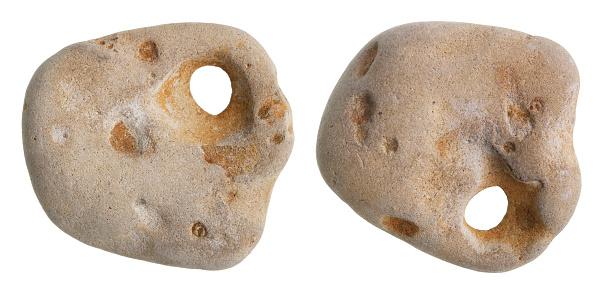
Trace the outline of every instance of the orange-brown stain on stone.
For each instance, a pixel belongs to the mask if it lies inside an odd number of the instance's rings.
[[[111,44],[117,42],[118,38],[118,35],[116,34],[112,34],[107,36],[93,40],[96,44],[100,45]]]
[[[368,133],[368,131],[365,125],[370,119],[374,113],[375,109],[375,104],[369,92],[365,92],[361,93],[358,93],[354,95],[351,101],[348,112],[349,118],[353,125],[355,130],[355,136],[357,141],[360,142],[364,141]]]
[[[515,144],[511,142],[505,142],[502,147],[502,148],[505,153],[511,153],[515,151]]]
[[[374,42],[367,50],[365,50],[356,63],[353,70],[354,78],[356,80],[360,78],[366,74],[369,70],[377,54],[378,50],[378,42]]]
[[[237,190],[233,190],[229,189],[227,190],[223,190],[220,192],[220,196],[222,200],[226,205],[230,205],[236,198],[238,194],[238,192]]]
[[[528,109],[530,113],[537,113],[541,112],[544,106],[543,101],[539,99],[533,99],[530,103]]]
[[[279,99],[267,98],[261,102],[258,112],[259,119],[266,120],[270,123],[274,123],[274,118],[282,118],[285,113],[287,108],[286,103]]]
[[[517,104],[509,104],[507,107],[507,114],[509,125],[510,130],[513,135],[522,138],[530,134],[532,130],[533,126],[533,121],[529,111]]]
[[[420,229],[416,224],[408,220],[396,217],[386,216],[382,219],[381,223],[383,227],[399,236],[406,237],[413,237],[419,233]]]
[[[358,95],[353,98],[350,108],[349,113],[349,117],[352,123],[357,126],[365,124],[370,119],[374,112],[375,105],[369,93],[363,93],[362,95]]]
[[[151,62],[155,61],[158,57],[158,52],[156,44],[154,41],[149,40],[142,43],[138,46],[138,57],[142,60],[146,61]]]
[[[508,201],[507,212],[501,222],[494,228],[487,230],[478,230],[471,227],[465,222],[466,226],[473,232],[476,237],[485,242],[490,242],[503,243],[508,245],[520,254],[529,250],[530,247],[540,239],[547,236],[547,230],[539,214],[538,205],[538,197],[543,188],[543,184],[539,181],[523,182],[518,180],[503,170],[501,165],[500,170],[495,170],[486,176],[486,187],[499,186],[506,194]]]
[[[230,65],[226,65],[219,61],[216,54],[215,58],[190,60],[182,63],[167,76],[155,97],[155,101],[159,108],[165,111],[168,116],[178,124],[173,131],[178,138],[202,145],[214,145],[218,143],[224,138],[246,129],[251,124],[253,113],[251,109],[252,96],[247,83],[242,75]],[[207,65],[212,65],[222,68],[229,76],[233,83],[231,101],[224,111],[216,115],[209,114],[201,108],[195,101],[190,92],[190,80],[193,73],[198,68]]]
[[[119,121],[114,127],[111,132],[110,143],[114,150],[121,152],[130,153],[134,152],[136,149],[136,141],[134,137],[126,126],[123,121]]]
[[[505,96],[517,93],[517,84],[516,79],[510,66],[500,65],[495,70],[495,80],[498,87],[503,91]]]
[[[438,156],[443,159],[449,159],[451,155],[457,148],[457,136],[455,132],[449,132],[444,134],[438,138],[435,145]]]
[[[507,113],[508,117],[513,121],[517,121],[522,123],[523,124],[529,124],[530,120],[530,115],[528,111],[528,110],[522,108],[518,105],[516,104],[512,104],[508,106]]]
[[[204,152],[204,159],[211,164],[216,164],[222,167],[226,171],[228,176],[251,173],[254,169],[259,156],[255,146],[249,146],[245,147],[237,146],[224,146],[204,145],[202,148]]]

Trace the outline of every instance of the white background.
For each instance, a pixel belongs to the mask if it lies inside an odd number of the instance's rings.
[[[267,3],[260,1],[243,1],[236,3],[215,0],[182,2],[165,0],[160,2],[146,1],[133,4],[128,1],[45,1],[37,3],[25,1],[5,1],[0,9],[2,33],[0,42],[2,94],[1,174],[3,183],[0,195],[0,284],[97,285],[143,284],[148,285],[279,285],[288,284],[349,285],[418,284],[475,285],[479,284],[502,285],[552,284],[603,285],[601,273],[603,253],[601,245],[603,197],[601,183],[603,103],[601,84],[603,77],[601,7],[596,6],[597,1],[541,1],[440,1],[393,1],[389,3],[369,0],[360,2],[286,1]],[[35,70],[46,59],[67,45],[125,30],[175,22],[205,22],[225,24],[245,30],[259,41],[271,57],[278,70],[279,84],[292,106],[296,141],[291,157],[275,186],[262,239],[254,250],[242,263],[228,270],[210,271],[175,268],[127,258],[85,245],[59,230],[46,216],[36,198],[29,180],[21,144],[21,112],[26,87]],[[559,43],[569,51],[580,69],[581,83],[574,137],[575,147],[582,171],[582,194],[574,216],[565,229],[535,261],[513,271],[497,274],[482,273],[458,267],[428,255],[365,222],[332,192],[323,181],[316,165],[315,146],[320,117],[330,93],[349,62],[365,43],[382,31],[405,23],[436,20],[468,22],[509,28],[549,38]]]

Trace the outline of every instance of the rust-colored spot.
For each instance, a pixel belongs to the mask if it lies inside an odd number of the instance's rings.
[[[237,190],[223,190],[225,191],[221,191],[220,194],[222,200],[225,204],[230,205],[236,198],[238,194]]]
[[[454,132],[448,132],[439,137],[436,142],[436,150],[439,157],[443,159],[448,159],[452,153],[453,153],[456,148],[458,143],[457,140],[457,134]]]
[[[530,119],[530,115],[528,111],[515,104],[512,104],[508,106],[507,114],[509,118],[522,122],[525,124],[529,123]]]
[[[366,74],[370,68],[377,54],[378,50],[378,43],[374,41],[369,48],[365,50],[357,61],[353,71],[354,75],[354,79],[356,80],[360,78]]]
[[[381,222],[382,226],[388,230],[400,236],[405,237],[412,237],[416,235],[420,230],[418,226],[414,223],[405,219],[389,216],[385,216]]]
[[[368,131],[365,125],[370,119],[374,113],[375,108],[375,104],[369,92],[365,92],[354,95],[351,101],[349,109],[349,118],[354,126],[356,139],[359,143],[360,142],[364,141],[368,133]]]
[[[369,93],[366,92],[362,94],[355,96],[352,100],[349,112],[349,117],[351,121],[354,125],[364,125],[370,119],[374,112],[375,105],[373,100]]]
[[[96,44],[101,45],[105,45],[105,41],[104,40],[100,40],[96,42],[98,43]]]
[[[541,112],[544,106],[543,103],[543,101],[539,99],[533,99],[530,103],[530,104],[528,108],[529,111],[532,112],[536,113]]]
[[[511,142],[505,142],[502,147],[502,148],[505,153],[510,153],[515,151],[515,144]]]
[[[136,142],[135,138],[131,133],[123,122],[124,121],[119,121],[114,127],[111,132],[110,143],[114,150],[121,152],[130,153],[134,152],[136,149]]]
[[[138,57],[142,60],[150,62],[154,61],[157,59],[158,55],[157,47],[154,41],[149,40],[140,44],[138,48]]]
[[[226,170],[228,176],[242,174],[251,173],[254,169],[258,159],[258,153],[255,146],[242,147],[240,146],[224,146],[204,145],[202,148],[204,152],[204,159],[211,164],[217,164]]]
[[[283,141],[285,137],[283,133],[275,133],[271,138],[271,142],[275,144],[279,144]]]
[[[197,223],[194,223],[191,229],[191,232],[193,236],[198,237],[205,237],[207,234],[207,230],[205,226],[200,222],[195,222]]]
[[[516,79],[510,66],[503,66],[496,67],[495,74],[495,80],[498,87],[507,95],[513,94],[517,94],[517,84]]]
[[[383,148],[386,153],[392,153],[397,151],[398,149],[398,142],[396,138],[391,138],[385,137],[384,140],[383,144]]]
[[[282,118],[286,111],[286,104],[282,101],[277,99],[271,98],[267,98],[261,102],[260,107],[258,111],[258,115],[260,119],[267,120],[271,123],[274,122],[273,118]]]
[[[113,47],[114,47],[112,43],[111,43],[107,45],[108,50],[109,49],[113,49]]]

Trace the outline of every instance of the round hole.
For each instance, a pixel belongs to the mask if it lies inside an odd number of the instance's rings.
[[[489,187],[476,194],[468,204],[465,210],[465,220],[469,226],[479,230],[488,230],[498,225],[504,217],[507,211],[508,202],[505,192],[499,187]]]
[[[205,111],[213,115],[216,115],[222,112],[228,105],[230,101],[232,91],[230,77],[221,68],[213,66],[205,66],[196,70],[193,74],[190,81],[190,88],[192,96],[198,105]]]

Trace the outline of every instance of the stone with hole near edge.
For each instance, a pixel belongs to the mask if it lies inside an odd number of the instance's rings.
[[[62,230],[86,244],[129,257],[180,267],[208,269],[223,269],[235,265],[245,258],[258,242],[262,233],[272,188],[291,151],[294,139],[289,104],[278,86],[275,67],[261,45],[246,33],[235,28],[215,24],[185,23],[158,26],[122,32],[66,47],[44,62],[35,73],[28,87],[23,108],[23,141],[26,160],[34,190],[48,217]],[[221,67],[232,81],[232,95],[227,109],[215,116],[206,112],[194,101],[189,89],[191,75],[199,68],[207,65]]]
[[[572,135],[579,84],[578,71],[571,57],[561,46],[550,40],[503,28],[461,23],[426,22],[403,25],[387,30],[370,41],[351,62],[334,89],[323,114],[317,139],[317,160],[322,176],[333,191],[362,217],[377,227],[436,257],[463,267],[486,272],[502,272],[524,265],[537,257],[568,222],[574,211],[580,192],[580,173],[573,148]],[[508,199],[508,209],[500,224],[490,230],[476,230],[464,221],[465,207],[474,195],[491,186],[501,186]]]

